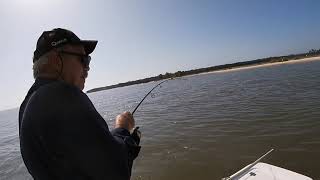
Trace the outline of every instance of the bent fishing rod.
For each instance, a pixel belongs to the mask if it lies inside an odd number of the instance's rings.
[[[167,79],[161,82],[152,88],[144,97],[135,108],[132,113],[132,117],[133,115],[136,111],[138,108],[146,98],[152,91],[163,83],[169,80],[171,80],[174,78],[169,78],[171,79]],[[138,126],[134,128],[131,134],[132,136],[141,138],[141,132],[139,130],[140,127]]]
[[[132,114],[133,115],[138,108],[148,95],[157,87],[163,83],[167,81],[173,79],[171,78],[169,79],[167,79],[161,82],[151,89],[144,97],[136,107],[133,111]]]

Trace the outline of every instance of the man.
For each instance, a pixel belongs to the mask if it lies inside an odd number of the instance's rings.
[[[90,61],[91,57],[89,55],[96,47],[97,41],[87,40],[81,40],[71,31],[59,28],[49,31],[45,31],[38,40],[33,60],[33,72],[35,80],[20,108],[19,115],[19,124],[20,146],[23,159],[28,170],[34,179],[47,180],[56,179],[113,179],[126,180],[130,179],[132,165],[140,150],[140,137],[136,131],[132,134],[130,134],[135,125],[134,119],[129,112],[125,112],[117,116],[114,130],[110,132],[106,123],[97,111],[85,93],[82,92],[88,74]]]

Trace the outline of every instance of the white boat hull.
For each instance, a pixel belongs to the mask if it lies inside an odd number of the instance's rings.
[[[252,167],[240,174],[233,178],[231,179],[234,180],[312,180],[312,179],[308,177],[289,170],[272,165],[265,163],[259,162]]]

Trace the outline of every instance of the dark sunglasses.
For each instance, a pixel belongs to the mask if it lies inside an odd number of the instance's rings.
[[[76,56],[80,57],[81,61],[81,62],[84,66],[84,67],[88,68],[91,60],[91,56],[78,53],[65,51],[58,51],[63,54],[67,54]]]

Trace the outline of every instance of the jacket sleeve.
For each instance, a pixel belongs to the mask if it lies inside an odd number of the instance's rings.
[[[78,92],[68,89],[63,91],[54,101],[59,101],[60,106],[57,107],[58,120],[57,124],[60,124],[60,130],[58,126],[57,136],[59,138],[62,149],[77,169],[86,177],[90,179],[122,179],[126,180],[130,179],[133,160],[137,157],[140,150],[140,147],[130,135],[129,131],[121,128],[115,129],[111,133],[108,128],[107,124],[97,111],[87,96],[80,91]]]
[[[140,142],[130,135],[129,131],[123,128],[117,128],[111,131],[111,132],[114,137],[118,140],[118,142],[124,143],[128,150],[128,162],[129,172],[131,176],[131,171],[134,159],[138,156],[139,153],[141,148],[139,145]]]

